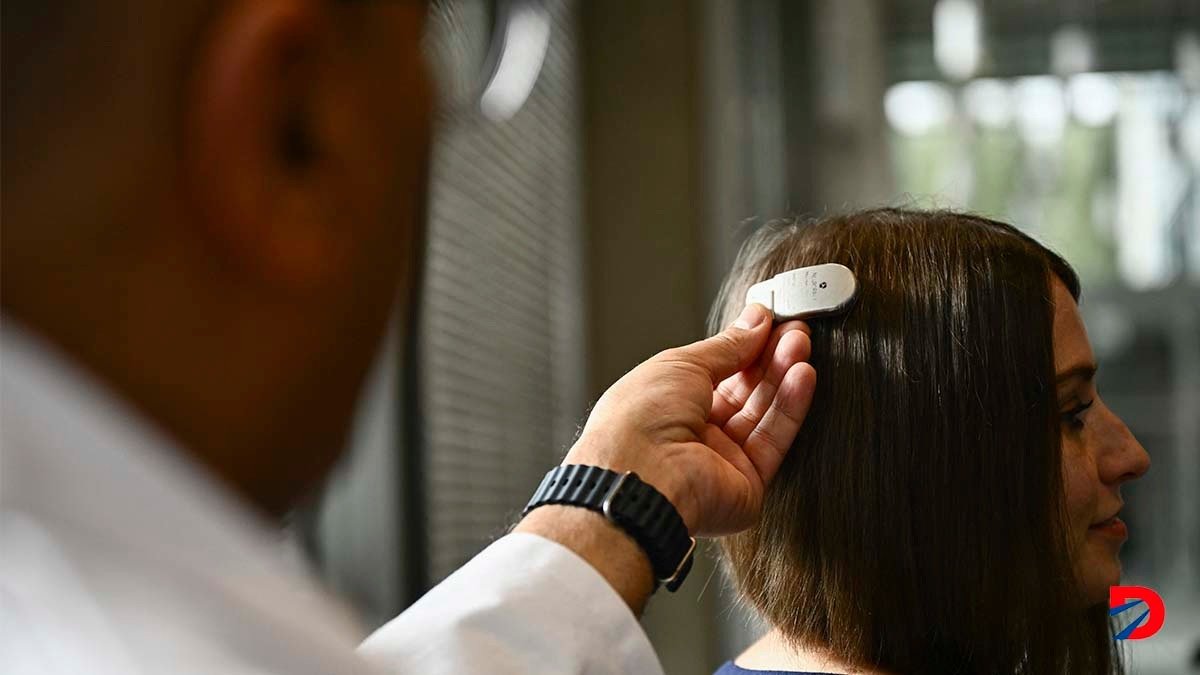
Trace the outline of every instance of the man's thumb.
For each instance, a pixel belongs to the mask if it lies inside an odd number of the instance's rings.
[[[714,385],[746,368],[758,358],[767,343],[773,316],[764,306],[756,303],[747,306],[737,320],[723,331],[709,338],[681,348],[681,352],[690,360],[708,371]]]

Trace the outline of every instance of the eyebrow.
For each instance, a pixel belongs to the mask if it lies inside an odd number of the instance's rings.
[[[1073,366],[1061,372],[1056,375],[1056,384],[1060,384],[1073,378],[1078,378],[1086,382],[1093,379],[1099,367],[1093,363],[1085,363]]]

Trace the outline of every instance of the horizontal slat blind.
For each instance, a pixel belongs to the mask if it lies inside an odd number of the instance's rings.
[[[573,1],[547,1],[552,20],[551,42],[543,69],[529,100],[513,119],[500,123],[452,123],[440,132],[434,146],[427,267],[419,337],[426,526],[428,583],[436,583],[480,550],[510,522],[568,441],[583,407],[582,282],[578,68],[575,46],[576,14]]]

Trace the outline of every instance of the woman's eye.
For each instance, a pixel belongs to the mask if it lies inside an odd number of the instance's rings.
[[[1084,428],[1084,421],[1081,415],[1093,405],[1095,399],[1081,404],[1073,408],[1062,413],[1062,419],[1063,423],[1069,425],[1072,429],[1076,430]]]

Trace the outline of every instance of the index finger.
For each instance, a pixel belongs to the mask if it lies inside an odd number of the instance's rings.
[[[761,382],[774,358],[775,352],[783,335],[796,329],[811,337],[811,330],[803,321],[793,320],[776,326],[766,347],[758,360],[750,367],[732,375],[719,383],[714,392],[709,418],[710,422],[722,428],[730,418],[744,408],[753,393]],[[792,365],[788,363],[784,370]]]

